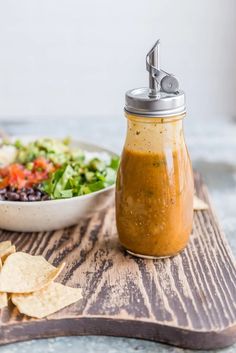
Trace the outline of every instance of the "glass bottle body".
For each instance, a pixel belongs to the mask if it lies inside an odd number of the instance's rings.
[[[122,245],[132,254],[145,257],[167,257],[172,256],[184,249],[188,242],[192,227],[193,217],[193,181],[192,168],[184,138],[182,120],[184,115],[167,118],[148,118],[127,114],[128,124],[127,134],[117,178],[116,191],[116,219],[119,238]]]

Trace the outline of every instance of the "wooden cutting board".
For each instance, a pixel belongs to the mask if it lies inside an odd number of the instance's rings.
[[[11,239],[18,249],[34,254],[43,254],[55,267],[65,260],[67,264],[59,279],[64,284],[83,287],[83,300],[62,310],[46,319],[36,320],[22,315],[12,306],[1,311],[0,344],[39,338],[67,335],[109,335],[141,338],[163,342],[183,347],[200,349],[217,348],[232,344],[236,341],[236,266],[224,235],[220,231],[212,209],[195,212],[193,233],[188,247],[179,255],[171,259],[159,260],[147,260],[135,258],[127,254],[118,244],[114,215],[113,197],[112,195],[110,207],[104,212],[84,220],[77,226],[55,232],[22,234],[0,231],[0,241]],[[202,184],[200,177],[196,175],[195,183],[198,196],[208,202],[206,186]]]

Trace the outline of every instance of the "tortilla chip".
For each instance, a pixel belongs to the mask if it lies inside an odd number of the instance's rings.
[[[28,293],[39,290],[45,287],[51,283],[59,274],[62,270],[65,264],[63,264],[57,268],[53,266],[49,263],[41,256],[33,256],[23,252],[17,252],[8,256],[4,264],[0,273],[0,292],[15,293]]]
[[[11,241],[2,241],[4,242],[0,242],[0,257],[1,259],[3,255],[4,256],[7,250],[8,249],[12,246]]]
[[[4,241],[0,243],[0,257],[2,264],[8,256],[13,253],[17,251],[16,250],[15,246],[11,244],[11,241]]]
[[[1,292],[0,293],[0,309],[1,309],[7,306],[8,304],[8,302],[7,293]]]
[[[194,194],[194,199],[193,206],[194,210],[207,210],[209,208],[207,204],[196,196]]]
[[[4,252],[2,252],[0,256],[1,256],[2,263],[4,263],[7,257],[12,254],[16,252],[16,250],[15,245],[13,245],[9,246],[8,248],[6,248]]]
[[[1,309],[7,306],[8,304],[8,302],[7,293],[1,292],[0,293],[0,309]],[[0,257],[0,272],[2,268],[2,261]],[[2,243],[0,243],[0,250],[2,246]]]
[[[4,250],[12,245],[11,242],[12,241],[3,241],[1,242],[0,243],[0,255],[2,251],[3,250]]]
[[[54,313],[71,304],[74,303],[82,298],[81,289],[68,287],[61,284],[52,282],[49,286],[39,291],[29,294],[12,294],[11,299],[21,313],[33,317],[38,318],[42,318]]]

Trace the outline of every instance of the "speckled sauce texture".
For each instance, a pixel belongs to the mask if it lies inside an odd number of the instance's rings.
[[[235,256],[236,256],[236,221],[235,217],[236,201],[236,161],[235,157],[236,145],[236,125],[235,121],[223,117],[214,121],[205,119],[195,120],[186,120],[186,127],[185,132],[189,149],[190,155],[192,159],[194,168],[201,172],[209,188],[212,202],[218,216],[221,226],[226,234],[228,240]],[[181,353],[185,352],[189,353],[194,351],[172,347],[158,343],[133,339],[106,337],[92,337],[70,337],[40,340],[18,343],[0,347],[0,353],[3,353],[54,352],[58,353],[67,351],[74,352],[101,353],[99,352],[113,353],[124,352],[128,353],[135,352],[150,353],[154,352],[167,353]],[[91,125],[84,120],[71,120],[67,118],[67,125],[66,134],[75,137],[84,141],[92,141],[95,143],[102,143],[107,147],[119,152],[121,150],[124,139],[125,129],[125,120],[120,117],[107,119],[98,117],[99,118],[91,118]],[[63,123],[55,123],[55,118],[45,124],[44,120],[36,121],[1,121],[0,126],[13,135],[24,135],[28,134],[35,135],[36,130],[40,135],[65,136],[65,129]],[[220,350],[223,353],[232,353],[236,352],[236,345]]]

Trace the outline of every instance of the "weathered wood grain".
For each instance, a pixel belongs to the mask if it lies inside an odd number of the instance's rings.
[[[69,335],[106,335],[136,337],[164,342],[183,347],[202,349],[222,347],[236,342],[236,268],[234,260],[224,235],[220,231],[212,209],[195,212],[193,233],[188,247],[179,255],[171,259],[157,260],[147,260],[135,258],[126,253],[118,243],[114,217],[113,196],[111,196],[111,205],[105,212],[95,215],[90,219],[86,219],[77,226],[56,232],[23,234],[0,231],[0,241],[11,239],[18,249],[35,254],[43,254],[55,267],[65,260],[67,264],[59,279],[64,284],[83,287],[83,300],[45,319],[37,320],[22,315],[12,306],[1,311],[0,344],[36,338]],[[209,203],[206,187],[196,174],[195,183],[198,196]]]

